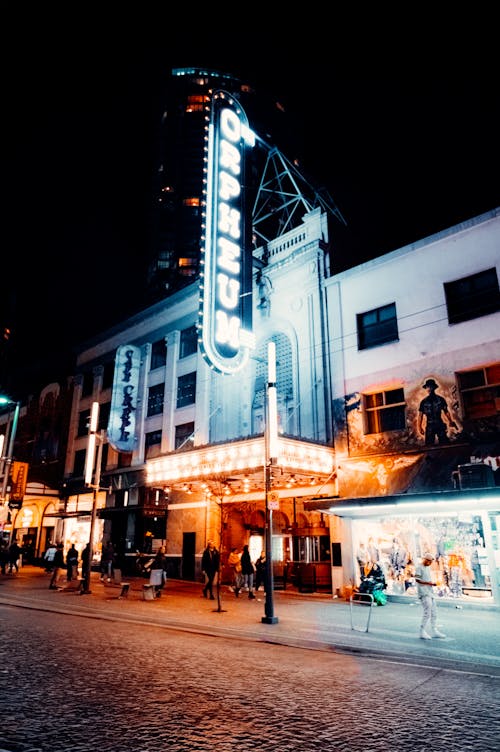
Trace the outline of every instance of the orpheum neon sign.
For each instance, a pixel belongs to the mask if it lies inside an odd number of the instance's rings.
[[[255,136],[249,128],[246,116],[238,102],[225,92],[218,91],[213,94],[206,152],[207,169],[204,248],[200,286],[200,307],[199,314],[200,348],[208,364],[220,374],[234,374],[244,366],[254,345],[254,337],[252,333],[251,266],[251,254],[246,245],[251,235],[251,218],[245,211],[245,164],[246,148],[254,146]]]

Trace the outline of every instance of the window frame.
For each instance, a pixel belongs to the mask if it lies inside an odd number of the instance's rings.
[[[394,302],[360,313],[356,314],[358,350],[364,350],[390,343],[399,341],[399,335],[396,303]],[[377,320],[371,323],[363,320],[370,317],[375,317]],[[384,313],[389,311],[393,314],[389,317],[381,318]]]

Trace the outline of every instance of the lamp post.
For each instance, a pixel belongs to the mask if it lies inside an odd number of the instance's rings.
[[[0,396],[0,405],[15,405],[15,408],[12,423],[10,427],[10,431],[8,447],[6,455],[2,458],[4,462],[3,470],[4,474],[2,485],[1,501],[4,505],[6,499],[9,476],[10,467],[12,463],[13,459],[14,444],[16,435],[20,408],[20,401],[16,402],[5,396]]]
[[[91,572],[91,568],[93,556],[93,543],[96,515],[98,494],[100,487],[102,456],[104,437],[104,430],[98,436],[97,432],[99,413],[99,402],[93,402],[91,410],[86,458],[84,475],[85,485],[92,489],[92,507],[89,540],[88,560],[85,575],[80,594],[91,594],[90,586]],[[94,474],[94,465],[96,442],[99,442],[97,456]]]
[[[265,448],[265,465],[264,469],[266,525],[265,536],[266,564],[266,582],[265,615],[261,618],[262,623],[271,624],[278,623],[278,619],[274,614],[273,589],[274,591],[272,552],[272,516],[273,506],[270,499],[271,477],[271,466],[276,463],[277,451],[277,406],[276,383],[276,360],[275,343],[271,341],[268,345],[268,380],[266,392]]]

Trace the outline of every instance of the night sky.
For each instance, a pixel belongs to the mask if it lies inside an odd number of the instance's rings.
[[[154,155],[153,144],[162,94],[172,66],[201,65],[236,73],[276,96],[296,123],[293,154],[284,152],[319,186],[327,189],[347,222],[332,232],[336,271],[401,247],[500,206],[498,135],[500,131],[498,69],[485,35],[473,57],[461,34],[452,44],[435,31],[412,40],[404,36],[396,43],[372,36],[368,44],[356,26],[309,32],[306,25],[303,39],[290,43],[280,24],[258,24],[258,13],[244,35],[217,32],[215,44],[203,24],[180,33],[148,11],[103,20],[96,4],[88,4],[85,17],[38,10],[39,17],[22,18],[22,9],[11,7],[4,20],[4,45],[1,51],[3,120],[2,179],[2,325],[12,328],[8,366],[1,379],[13,391],[48,375],[61,361],[70,363],[73,346],[120,320],[133,307],[135,279],[148,243],[148,216]]]

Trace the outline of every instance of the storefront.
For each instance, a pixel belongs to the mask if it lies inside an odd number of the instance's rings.
[[[343,587],[357,586],[373,561],[378,562],[383,571],[387,585],[386,594],[394,598],[413,598],[416,594],[414,574],[424,550],[434,553],[438,596],[463,602],[500,604],[500,489],[475,490],[374,498],[334,499],[310,502],[313,507],[343,519]]]

